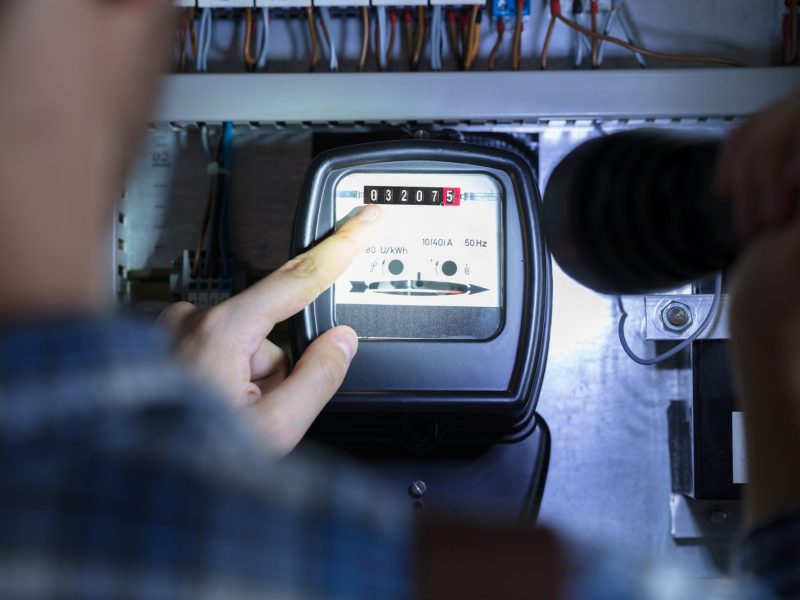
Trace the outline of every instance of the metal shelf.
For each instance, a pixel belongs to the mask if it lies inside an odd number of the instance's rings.
[[[168,77],[163,95],[154,116],[154,123],[183,123],[228,121],[296,125],[427,122],[487,124],[496,123],[539,123],[555,120],[592,119],[674,119],[731,118],[749,115],[800,87],[800,68],[774,68],[582,71],[390,73],[178,75]]]

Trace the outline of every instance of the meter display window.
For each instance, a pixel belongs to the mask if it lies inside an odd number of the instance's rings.
[[[496,179],[485,173],[438,173],[356,172],[345,175],[335,186],[335,219],[338,224],[356,209],[365,204],[379,204],[384,210],[384,228],[334,286],[335,323],[352,326],[362,338],[483,340],[494,336],[502,326],[503,262],[501,219],[502,189]]]

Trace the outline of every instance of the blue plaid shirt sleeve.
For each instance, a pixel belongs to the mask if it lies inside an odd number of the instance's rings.
[[[169,598],[404,599],[410,597],[412,526],[407,510],[361,472],[326,455],[274,461],[242,420],[168,360],[168,345],[158,332],[140,323],[115,319],[51,323],[0,330],[0,598],[104,599]]]

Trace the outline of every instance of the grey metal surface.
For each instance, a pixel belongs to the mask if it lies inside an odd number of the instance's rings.
[[[326,124],[332,122],[403,122],[410,121],[478,122],[536,121],[558,119],[641,119],[731,117],[749,115],[800,87],[800,69],[775,68],[565,72],[507,72],[375,73],[232,75],[185,75],[169,77],[154,117],[154,122],[220,122],[226,120],[237,122]]]
[[[646,339],[652,341],[676,341],[685,339],[693,334],[698,328],[706,317],[711,307],[713,300],[713,295],[705,294],[688,295],[683,294],[645,296],[646,327],[645,332]],[[730,339],[729,318],[729,296],[722,294],[718,314],[711,323],[706,331],[701,334],[698,339]],[[688,307],[691,315],[691,325],[680,332],[671,331],[665,325],[663,319],[663,311],[670,303],[678,302]]]

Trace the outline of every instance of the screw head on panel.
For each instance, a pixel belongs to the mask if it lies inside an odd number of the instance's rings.
[[[419,498],[423,496],[427,491],[427,487],[425,482],[421,480],[413,481],[409,487],[409,494],[415,498]]]

